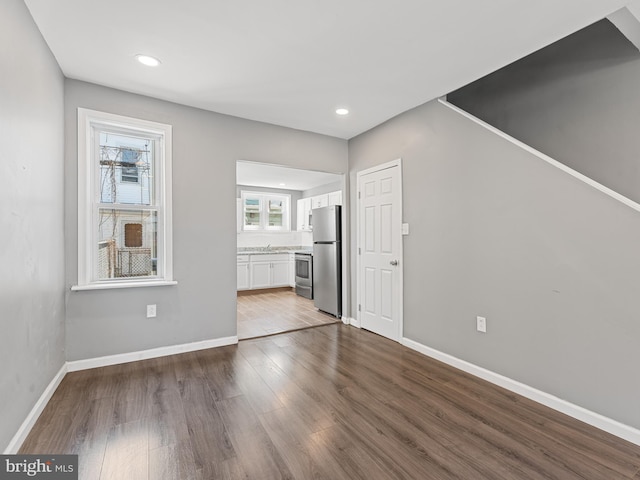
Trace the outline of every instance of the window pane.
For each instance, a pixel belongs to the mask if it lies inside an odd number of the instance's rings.
[[[157,276],[157,211],[105,209],[99,209],[97,271],[99,280],[127,277]]]
[[[150,205],[154,202],[153,182],[154,168],[154,142],[152,138],[141,136],[131,136],[104,131],[100,131],[98,151],[100,170],[99,184],[100,188],[100,203],[112,203]]]
[[[269,217],[269,221],[268,225],[271,226],[282,227],[284,218],[283,214],[284,212],[284,199],[269,199],[268,203]]]
[[[122,172],[121,174],[122,182],[139,183],[139,169],[137,165],[140,156],[141,156],[137,150],[129,148],[121,148],[120,152],[122,161]]]
[[[260,200],[257,198],[245,198],[244,203],[244,208],[245,226],[253,226],[260,227]]]
[[[282,214],[278,214],[270,213],[269,216],[269,226],[275,226],[282,227],[283,225],[283,216]]]

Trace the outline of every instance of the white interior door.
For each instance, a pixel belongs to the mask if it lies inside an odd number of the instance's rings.
[[[358,249],[359,267],[358,271],[359,317],[362,327],[399,342],[402,334],[402,219],[401,164],[400,160],[358,173]]]

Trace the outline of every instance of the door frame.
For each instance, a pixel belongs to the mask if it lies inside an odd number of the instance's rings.
[[[401,215],[400,222],[400,227],[394,235],[398,241],[399,251],[398,255],[399,259],[398,272],[399,276],[398,291],[398,319],[397,342],[402,343],[403,335],[403,279],[404,275],[403,234],[402,230],[403,220],[403,206],[402,202],[403,192],[403,182],[402,159],[400,158],[356,172],[356,247],[354,253],[356,257],[356,311],[357,327],[361,328],[362,324],[360,307],[363,303],[361,298],[362,292],[361,257],[359,250],[362,245],[363,232],[361,230],[361,202],[360,195],[362,184],[362,178],[366,175],[391,168],[397,167],[399,171],[400,182],[399,183],[399,197]]]

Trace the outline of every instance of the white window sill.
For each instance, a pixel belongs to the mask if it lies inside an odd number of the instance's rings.
[[[178,281],[160,280],[148,280],[150,281],[122,282],[108,282],[85,285],[75,285],[71,287],[71,291],[79,291],[96,290],[128,288],[165,286],[177,285]]]

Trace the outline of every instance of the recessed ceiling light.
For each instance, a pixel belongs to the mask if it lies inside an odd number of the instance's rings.
[[[140,54],[139,54],[135,56],[137,60],[144,65],[153,67],[157,66],[161,63],[158,59],[151,56]]]
[[[344,116],[345,115],[349,114],[349,110],[345,108],[339,108],[335,110],[336,114]]]
[[[286,184],[284,183],[279,183],[279,186],[286,186]]]

